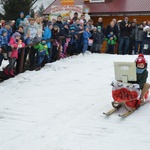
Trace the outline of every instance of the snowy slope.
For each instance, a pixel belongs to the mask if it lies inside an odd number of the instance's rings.
[[[102,113],[111,108],[111,103],[112,99],[111,94],[111,88],[110,84],[113,79],[114,81],[114,76],[113,61],[134,61],[137,56],[133,55],[132,56],[126,55],[125,56],[104,54],[87,54],[75,56],[58,61],[54,63],[48,64],[40,71],[27,71],[23,74],[21,74],[0,84],[0,150],[146,150],[150,148],[150,105],[149,103],[141,108],[129,117],[122,119],[115,114],[109,117],[105,117]],[[146,56],[146,59],[149,60],[150,56]],[[150,82],[150,78],[148,78],[148,82]]]

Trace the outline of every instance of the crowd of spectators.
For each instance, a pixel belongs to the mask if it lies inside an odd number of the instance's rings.
[[[31,18],[30,14],[25,16],[23,12],[20,12],[20,16],[17,20],[13,20],[7,21],[1,20],[0,25],[0,67],[4,59],[9,61],[9,65],[4,69],[4,73],[7,75],[13,76],[18,73],[18,65],[19,67],[21,49],[25,46],[24,61],[24,67],[28,62],[29,68],[33,69],[38,70],[46,63],[54,62],[60,58],[64,58],[72,55],[83,54],[88,50],[94,53],[101,53],[101,49],[104,42],[102,41],[107,40],[106,53],[112,54],[116,53],[114,49],[117,49],[117,53],[122,55],[127,54],[132,54],[145,53],[149,54],[150,26],[150,21],[143,21],[142,23],[138,23],[136,18],[129,22],[129,18],[127,16],[120,20],[112,19],[110,23],[104,28],[102,17],[98,18],[98,21],[94,23],[92,19],[86,20],[83,13],[80,17],[75,11],[73,18],[67,17],[63,17],[60,15],[55,19],[49,20],[49,16],[38,16],[38,14]],[[33,43],[35,43],[33,46],[27,46]]]

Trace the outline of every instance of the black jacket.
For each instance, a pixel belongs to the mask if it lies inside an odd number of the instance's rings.
[[[123,37],[130,37],[132,28],[131,23],[129,22],[125,23],[127,22],[123,21],[120,23],[120,36]],[[130,23],[130,27],[129,25]],[[127,25],[127,26],[126,27],[126,25]]]

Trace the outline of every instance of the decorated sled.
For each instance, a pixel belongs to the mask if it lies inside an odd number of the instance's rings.
[[[125,117],[129,115],[139,108],[141,105],[145,104],[148,100],[149,92],[146,93],[144,97],[145,100],[144,103],[140,100],[141,90],[139,84],[132,84],[127,82],[130,81],[136,81],[136,74],[135,63],[125,62],[115,62],[115,78],[116,80],[111,83],[112,89],[112,96],[113,100],[112,103],[113,109],[110,110],[110,111],[102,113],[108,116],[110,115],[121,108],[127,109],[126,110],[126,112],[122,114],[119,114],[119,116]]]
[[[112,97],[114,101],[112,103],[113,107],[117,109],[122,106],[123,104],[125,108],[130,111],[130,110],[138,108],[141,105],[142,101],[140,99],[141,90],[139,85],[138,84],[134,84],[124,83],[116,81],[113,81],[111,85],[112,85]],[[149,93],[147,92],[144,97],[145,101],[149,100],[148,99],[148,95]]]

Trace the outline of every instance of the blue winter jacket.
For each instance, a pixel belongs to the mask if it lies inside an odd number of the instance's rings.
[[[88,39],[91,37],[91,33],[86,31],[84,31],[83,34],[83,43],[88,43]]]
[[[43,38],[46,40],[50,39],[52,36],[52,32],[50,28],[49,27],[45,27],[44,30]],[[48,49],[49,48],[51,48],[51,42],[47,42]]]
[[[3,45],[7,45],[8,47],[8,42],[7,37],[5,37],[1,35],[0,36],[0,49]]]
[[[7,39],[9,42],[12,32],[11,28],[10,30],[8,30],[5,28],[1,28],[0,30],[0,34],[2,34],[2,30],[5,29],[7,30]]]

